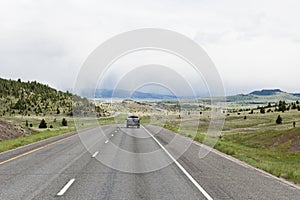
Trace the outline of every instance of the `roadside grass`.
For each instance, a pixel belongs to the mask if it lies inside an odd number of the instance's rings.
[[[42,131],[38,132],[34,132],[34,133],[28,136],[6,140],[0,142],[0,153],[9,150],[14,149],[18,147],[22,146],[42,140],[50,138],[56,136],[74,131],[75,131],[75,128],[73,126],[72,128],[68,128],[57,130],[54,131],[49,129]]]
[[[202,120],[200,117],[200,123],[196,135],[194,132],[187,130],[184,131],[179,128],[181,123],[179,119],[175,120],[173,119],[160,126],[172,131],[192,138],[196,141],[210,145],[210,141],[214,146],[214,148],[224,153],[232,156],[253,166],[268,172],[278,177],[284,178],[297,184],[300,184],[300,153],[294,152],[291,149],[293,141],[298,140],[300,141],[300,127],[292,128],[292,122],[296,121],[299,127],[299,112],[289,111],[291,112],[279,113],[253,114],[246,114],[247,118],[245,121],[244,115],[238,116],[230,116],[226,117],[224,129],[226,129],[221,138],[210,138],[206,133],[209,123],[206,116],[202,116]],[[275,124],[276,117],[280,114],[283,118],[284,122],[280,125]],[[195,123],[197,120],[195,117]],[[217,141],[215,145],[213,143]]]
[[[151,116],[149,115],[144,115],[146,116],[141,116],[140,119],[141,124],[150,124],[151,122]]]
[[[117,123],[123,123],[125,118],[124,114],[113,118],[105,118],[97,120],[88,120],[76,119],[80,123],[76,123],[77,126],[75,128],[75,123],[73,118],[69,117],[48,116],[40,117],[26,117],[18,116],[2,118],[4,120],[8,121],[12,123],[19,124],[24,128],[27,120],[28,124],[32,124],[34,127],[27,127],[33,132],[29,135],[23,136],[24,137],[15,138],[7,140],[0,141],[0,153],[6,151],[22,146],[36,142],[70,132],[76,131],[77,128],[85,128],[98,125],[103,125]],[[38,126],[42,119],[46,120],[48,128],[44,129],[39,129]],[[62,126],[61,121],[64,117],[68,122],[68,126]],[[54,128],[49,128],[51,124]],[[56,119],[56,122],[53,120]]]
[[[127,116],[126,114],[121,114],[115,117],[107,118],[99,118],[98,120],[98,124],[101,125],[117,124],[125,124],[125,120]]]
[[[229,139],[223,139],[218,141],[214,148],[215,148],[225,153],[245,162],[253,166],[268,172],[278,177],[284,178],[298,184],[300,183],[300,155],[296,153],[289,152],[279,151],[275,148],[272,149],[268,148],[262,148],[246,146],[235,141],[234,142]]]
[[[116,124],[120,124],[124,123],[126,116],[125,114],[121,114],[117,116],[110,118],[101,118],[97,120],[90,120],[76,119],[77,122],[75,127],[74,118],[54,115],[41,117],[26,117],[18,116],[1,118],[4,120],[8,121],[12,123],[19,124],[23,127],[25,127],[27,119],[28,123],[34,126],[32,127],[28,127],[32,132],[32,134],[28,135],[18,138],[9,139],[9,140],[0,141],[0,153],[9,150],[32,143],[70,132],[76,131],[77,128],[85,128],[93,126],[101,125]],[[39,124],[42,119],[46,120],[48,128],[44,129],[38,129]],[[62,126],[61,121],[64,117],[68,122],[68,126]],[[51,124],[54,128],[49,128]],[[53,120],[56,119],[56,122]]]

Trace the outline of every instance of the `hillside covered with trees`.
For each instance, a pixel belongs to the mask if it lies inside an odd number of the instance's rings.
[[[42,84],[35,81],[22,82],[21,79],[16,80],[8,80],[0,78],[0,116],[10,116],[17,115],[30,116],[32,115],[41,116],[57,114],[65,114],[71,116],[74,114],[81,115],[87,115],[92,114],[95,110],[95,106],[88,99],[77,96],[67,92],[58,91],[52,88],[47,85]],[[106,112],[105,110],[101,109],[101,112]]]

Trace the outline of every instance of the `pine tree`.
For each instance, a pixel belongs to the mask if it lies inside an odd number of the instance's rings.
[[[39,128],[47,128],[47,124],[43,118],[40,123]]]
[[[280,115],[279,114],[276,120],[277,125],[278,124],[282,124],[282,119]]]
[[[67,121],[64,117],[62,120],[62,126],[67,126]]]
[[[286,111],[287,107],[286,109],[286,102],[284,101],[279,101],[279,107],[278,111],[282,111],[282,112]]]

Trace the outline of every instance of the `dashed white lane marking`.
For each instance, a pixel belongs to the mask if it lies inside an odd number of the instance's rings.
[[[208,200],[213,200],[213,199],[200,185],[184,168],[168,151],[165,148],[149,131],[143,126],[142,126],[143,128],[154,140],[165,152],[178,167],[187,177],[197,188]]]
[[[61,190],[57,195],[57,196],[61,196],[65,194],[64,193],[70,188],[70,186],[74,183],[75,179],[71,179]]]
[[[95,158],[98,154],[99,152],[98,151],[96,152],[92,155],[92,158]]]
[[[117,133],[119,131],[116,130],[113,132]]]
[[[110,135],[113,137],[114,135],[115,134]]]
[[[110,141],[108,140],[106,140],[105,143],[106,144]]]

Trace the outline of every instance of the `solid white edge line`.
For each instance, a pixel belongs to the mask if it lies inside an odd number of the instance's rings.
[[[239,160],[236,158],[228,155],[215,149],[203,144],[202,144],[195,141],[192,143],[202,148],[206,148],[206,149],[211,151],[211,153],[213,153],[234,163],[247,169],[255,170],[256,171],[260,173],[266,177],[274,179],[282,184],[285,184],[290,187],[300,190],[300,186],[294,184],[282,178],[276,177],[276,176],[269,173],[253,166],[249,165],[249,164],[244,162],[244,161]]]
[[[98,154],[99,152],[98,151],[96,152],[92,155],[92,158],[95,158]]]
[[[57,196],[61,196],[65,194],[64,193],[70,188],[70,186],[74,183],[75,179],[71,179],[61,190],[57,195]]]
[[[143,126],[142,126],[143,128],[154,140],[165,152],[172,160],[177,166],[188,178],[197,188],[208,200],[213,200],[213,199],[200,185],[184,168],[168,151],[166,149],[150,132]]]
[[[106,140],[105,143],[106,144],[110,141],[108,140]]]

